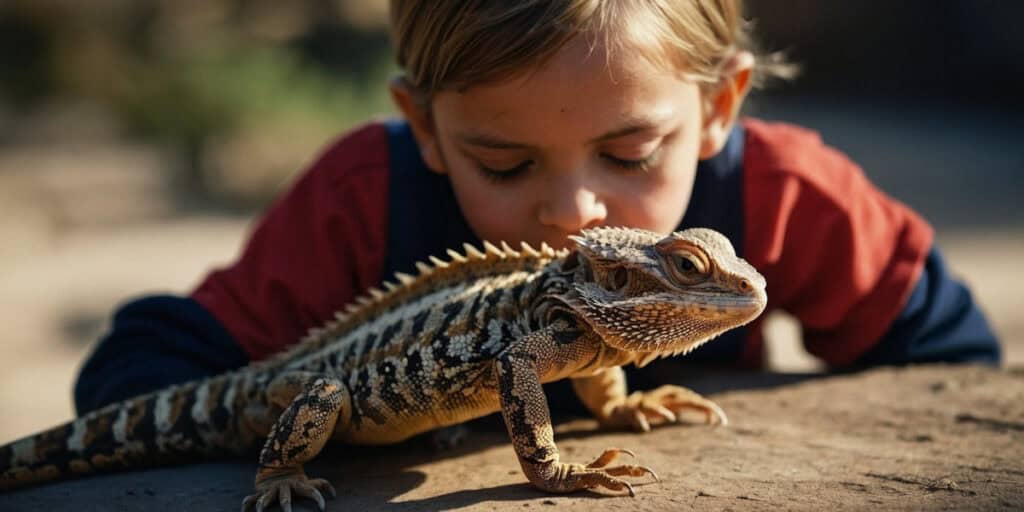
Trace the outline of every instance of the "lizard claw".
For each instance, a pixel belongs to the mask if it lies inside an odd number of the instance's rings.
[[[632,486],[632,485],[627,482],[624,482],[624,485],[628,493],[631,498],[635,498],[636,496],[635,492]]]
[[[240,512],[247,512],[254,504],[258,500],[258,495],[253,494],[246,496],[243,500]]]
[[[617,448],[606,449],[597,459],[587,465],[563,463],[555,463],[559,468],[547,468],[543,471],[527,470],[527,474],[535,485],[543,489],[556,492],[567,492],[581,489],[602,488],[614,491],[624,491],[632,497],[636,496],[633,484],[619,477],[639,477],[651,475],[656,482],[660,480],[655,472],[648,467],[636,465],[623,465],[609,466],[619,455],[624,453],[636,457],[631,451]],[[527,465],[524,469],[531,466]]]
[[[316,501],[318,510],[325,511],[326,505],[323,492],[332,498],[336,497],[336,491],[328,481],[319,478],[313,479],[308,478],[301,470],[280,473],[270,476],[258,481],[256,485],[257,492],[244,498],[240,512],[247,512],[254,507],[254,512],[263,512],[276,501],[280,506],[283,512],[292,512],[292,494]]]
[[[632,451],[618,448],[611,448],[605,450],[599,457],[589,464],[584,467],[587,469],[598,469],[611,476],[638,476],[651,475],[655,482],[659,482],[660,478],[653,470],[645,466],[631,465],[621,465],[608,467],[617,457],[620,454],[627,454],[635,459],[637,457]],[[632,494],[632,487],[627,484],[626,488]]]
[[[650,391],[638,391],[624,398],[612,410],[609,416],[601,422],[607,427],[620,428],[624,427],[643,432],[650,431],[652,426],[677,422],[681,421],[680,413],[686,410],[694,410],[704,413],[706,423],[714,425],[728,426],[728,419],[723,410],[715,403],[688,389],[671,385],[666,385]]]
[[[587,469],[597,469],[606,467],[617,458],[619,454],[626,454],[636,459],[636,455],[632,451],[618,448],[608,448],[599,457],[589,464],[585,465]]]

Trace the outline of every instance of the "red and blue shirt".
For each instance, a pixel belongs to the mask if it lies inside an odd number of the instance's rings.
[[[79,412],[170,384],[223,372],[278,352],[330,318],[355,297],[397,271],[411,272],[416,262],[466,242],[479,244],[462,215],[446,177],[427,171],[407,123],[396,121],[367,124],[333,143],[257,223],[237,262],[209,274],[189,297],[151,296],[125,304],[115,315],[112,328],[85,364],[74,391]],[[823,143],[815,133],[793,126],[746,119],[735,128],[722,152],[699,163],[692,198],[679,228],[706,226],[726,234],[740,254],[767,278],[770,309],[783,309],[801,321],[806,349],[834,368],[933,361],[998,363],[999,345],[967,289],[948,275],[928,224],[907,207],[876,189],[853,162]],[[758,367],[764,357],[760,325],[756,322],[705,345],[686,357],[688,361]]]

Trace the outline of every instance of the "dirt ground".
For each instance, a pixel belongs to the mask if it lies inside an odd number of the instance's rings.
[[[328,510],[499,510],[588,510],[599,509],[664,510],[1018,510],[1024,507],[1024,368],[1000,371],[974,367],[924,366],[906,369],[881,369],[850,376],[719,375],[685,382],[697,389],[725,389],[713,395],[733,421],[727,429],[685,424],[664,427],[647,434],[597,432],[593,420],[574,420],[559,424],[556,437],[564,460],[587,462],[609,447],[627,447],[660,475],[660,482],[637,478],[635,499],[602,492],[548,495],[526,484],[499,420],[493,417],[473,423],[467,444],[450,452],[435,453],[422,438],[397,446],[371,449],[332,447],[306,470],[332,481],[340,496],[328,502]],[[254,466],[251,461],[228,461],[97,477],[0,496],[1,510],[89,511],[94,510],[234,510],[250,489]],[[310,501],[295,510],[315,510]]]

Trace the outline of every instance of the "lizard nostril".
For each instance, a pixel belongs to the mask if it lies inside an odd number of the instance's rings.
[[[741,291],[745,292],[749,292],[752,288],[751,284],[750,283],[747,279],[741,279],[739,282],[739,287]]]

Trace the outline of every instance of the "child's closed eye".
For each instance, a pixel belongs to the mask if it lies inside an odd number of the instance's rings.
[[[622,170],[631,172],[636,171],[649,172],[652,166],[657,163],[660,152],[660,147],[645,157],[638,159],[626,159],[617,157],[607,153],[602,153],[601,157],[610,163]]]
[[[533,160],[526,160],[511,167],[501,168],[490,167],[479,162],[475,164],[485,179],[494,182],[504,182],[512,180],[522,175],[533,164]]]
[[[478,160],[474,162],[478,170],[486,180],[496,183],[509,182],[524,175],[536,162],[529,158],[509,167],[488,165]],[[639,172],[649,172],[658,162],[661,152],[660,146],[642,158],[635,159],[621,158],[609,153],[600,153],[600,157],[614,166],[617,171],[626,173]]]

